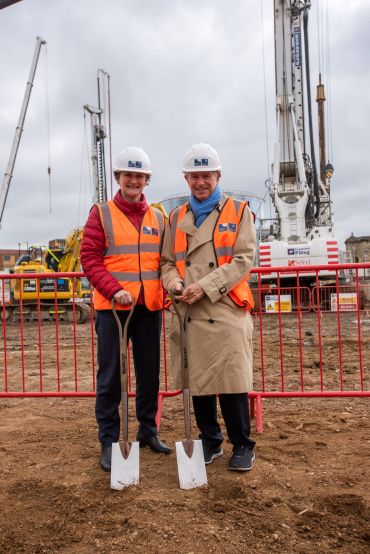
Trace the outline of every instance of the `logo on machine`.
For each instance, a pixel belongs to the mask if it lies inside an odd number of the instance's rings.
[[[310,255],[310,248],[308,247],[299,247],[297,248],[288,248],[287,251],[288,255]]]
[[[207,158],[197,159],[199,158],[194,158],[194,166],[199,167],[203,166],[208,167],[208,160]]]
[[[129,160],[128,163],[128,167],[130,168],[134,168],[141,169],[142,167],[142,162],[140,161],[133,161]]]

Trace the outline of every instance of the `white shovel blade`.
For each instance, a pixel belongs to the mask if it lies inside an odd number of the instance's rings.
[[[117,490],[121,490],[125,487],[138,484],[139,482],[139,442],[132,442],[129,456],[125,459],[122,454],[119,442],[112,444],[111,476],[111,489]]]
[[[192,489],[207,484],[207,476],[204,458],[203,448],[201,440],[193,440],[194,447],[192,455],[190,459],[185,451],[182,442],[176,442],[176,451],[178,471],[180,486],[181,489]]]

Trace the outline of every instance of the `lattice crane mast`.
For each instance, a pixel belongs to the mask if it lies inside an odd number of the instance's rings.
[[[0,228],[7,198],[12,177],[15,163],[21,138],[28,106],[33,85],[36,70],[42,45],[46,45],[46,41],[41,37],[37,37],[35,50],[27,83],[23,101],[13,141],[10,155],[7,167],[5,172],[0,194]]]

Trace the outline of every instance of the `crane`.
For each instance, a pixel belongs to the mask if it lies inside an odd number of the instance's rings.
[[[23,101],[13,141],[10,155],[7,167],[5,172],[0,194],[0,228],[11,181],[18,150],[23,130],[25,119],[33,85],[36,70],[42,45],[46,45],[46,41],[41,37],[36,37],[36,45],[30,71],[29,77],[27,83]]]
[[[316,168],[315,149],[312,119],[308,26],[309,0],[274,0],[275,63],[276,105],[276,137],[270,194],[276,211],[276,217],[259,246],[260,267],[264,267],[305,265],[338,263],[338,244],[334,234],[330,194],[330,178],[325,176],[322,170],[318,173]],[[323,91],[320,87],[320,96],[321,122],[323,106]],[[293,275],[284,274],[283,279],[291,278]],[[322,274],[329,277],[333,274],[329,271]],[[271,274],[266,274],[263,279],[271,279]],[[322,141],[320,136],[320,151],[322,155]],[[313,273],[307,273],[305,277],[312,277]],[[308,138],[306,134],[306,124],[308,128]]]
[[[10,294],[11,302],[4,306],[1,313],[2,317],[9,323],[20,316],[22,305],[22,316],[28,320],[36,320],[40,317],[47,320],[52,320],[55,316],[56,310],[55,305],[56,299],[58,304],[58,318],[70,320],[74,316],[77,323],[84,323],[90,314],[90,310],[84,303],[90,300],[90,286],[86,278],[80,277],[73,279],[65,276],[57,277],[61,273],[80,272],[80,251],[83,234],[83,227],[77,227],[70,232],[65,239],[56,239],[50,240],[48,246],[32,246],[28,249],[27,254],[20,256],[11,272],[25,277],[14,281],[14,285]],[[101,69],[98,72],[98,108],[87,104],[83,108],[91,115],[91,134],[92,138],[91,153],[94,181],[93,202],[106,202],[107,196],[104,141],[106,136],[104,121],[104,112],[100,105],[100,78],[109,79],[108,73]],[[34,273],[47,274],[54,273],[56,277],[41,277],[37,280],[26,275]],[[33,63],[30,81],[31,86],[36,67],[39,49]],[[25,110],[22,109],[22,125],[24,120]],[[27,90],[27,101],[29,98],[30,86]],[[15,155],[11,157],[14,166]],[[19,138],[15,144],[19,145]]]

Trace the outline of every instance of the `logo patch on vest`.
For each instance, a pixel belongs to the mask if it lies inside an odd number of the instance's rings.
[[[228,223],[228,227],[229,231],[234,232],[236,232],[236,224],[234,223]]]
[[[197,159],[199,158],[194,158],[194,166],[197,167],[203,166],[208,167],[208,160],[207,158]]]
[[[227,231],[228,226],[227,225],[227,224],[220,223],[218,226],[218,228],[219,232],[223,232]]]
[[[149,226],[144,226],[143,229],[143,234],[157,236],[159,236],[159,232],[158,228],[153,228]]]
[[[142,162],[140,161],[133,161],[129,160],[128,163],[128,167],[131,168],[136,168],[141,169],[142,167]]]

